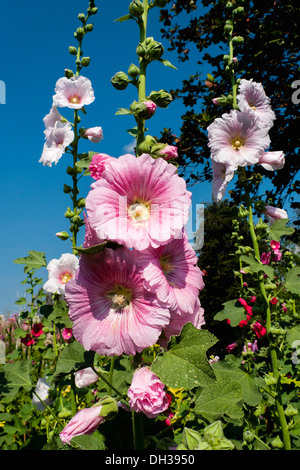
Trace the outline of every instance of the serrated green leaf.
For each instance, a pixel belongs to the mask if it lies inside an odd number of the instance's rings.
[[[96,431],[96,432],[91,435],[80,435],[75,437],[71,440],[71,444],[74,444],[80,448],[78,449],[85,450],[105,450],[106,448],[104,441],[105,438],[101,434]]]
[[[232,300],[222,304],[224,305],[224,309],[217,313],[214,317],[215,320],[221,321],[226,320],[230,320],[230,324],[232,327],[236,327],[240,322],[241,321],[246,319],[246,316],[245,309],[238,300]]]
[[[263,264],[259,261],[257,261],[253,255],[249,254],[250,255],[244,255],[240,256],[240,260],[244,262],[249,265],[250,268],[253,273],[257,273],[261,271],[263,271],[268,277],[273,278],[274,276],[274,270],[271,266]]]
[[[32,269],[39,269],[42,267],[47,266],[46,260],[45,257],[45,253],[34,251],[29,251],[27,257],[23,257],[15,259],[13,263],[19,264],[23,264],[25,265],[24,272],[26,273],[28,272]]]
[[[26,359],[21,361],[17,361],[13,363],[7,363],[1,367],[1,372],[3,372],[6,380],[3,384],[3,390],[6,396],[15,396],[21,388],[26,391],[30,391],[33,386],[30,374],[32,369],[32,363],[31,359]]]
[[[287,222],[288,223],[289,219],[278,219],[280,220],[275,220],[275,222],[271,225],[269,233],[271,239],[278,242],[282,236],[287,235],[291,235],[295,231],[293,227],[286,227]]]
[[[64,377],[69,374],[88,367],[92,367],[93,363],[94,355],[94,351],[86,351],[80,343],[75,340],[63,349],[59,357],[54,375],[52,377],[51,381],[51,385],[56,384]]]
[[[215,381],[215,375],[211,366],[208,361],[206,354],[207,350],[213,346],[218,341],[216,337],[206,330],[199,330],[190,323],[187,323],[183,328],[180,335],[173,338],[170,342],[170,348],[157,358],[152,365],[151,370],[160,377],[161,380],[168,386],[174,388],[182,387],[188,389],[200,386],[206,386]]]
[[[294,267],[288,270],[285,277],[285,286],[287,290],[294,294],[300,295],[300,266],[294,266]]]

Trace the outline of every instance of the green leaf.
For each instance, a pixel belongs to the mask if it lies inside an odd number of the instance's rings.
[[[24,272],[27,273],[31,270],[34,269],[39,269],[42,267],[47,266],[46,260],[45,257],[45,253],[34,251],[29,251],[27,257],[18,258],[14,260],[14,263],[19,264],[25,264]]]
[[[106,242],[100,244],[89,247],[88,248],[76,247],[75,250],[82,254],[86,254],[91,255],[96,254],[102,251],[106,248],[116,249],[121,246],[121,245],[116,242],[108,241],[107,242],[105,241]]]
[[[93,366],[94,352],[90,351],[86,351],[80,343],[75,341],[65,347],[62,351],[59,357],[54,375],[52,376],[51,383],[56,385],[62,378],[69,374],[85,368]]]
[[[117,112],[114,114],[119,115],[131,115],[132,113],[129,109],[125,108],[119,108]]]
[[[26,304],[26,300],[25,297],[20,297],[19,299],[15,301],[15,304],[18,305],[22,305]]]
[[[222,304],[224,305],[224,309],[217,313],[214,317],[215,320],[221,321],[226,320],[230,320],[230,324],[232,327],[236,327],[240,322],[241,320],[245,320],[246,318],[246,314],[245,309],[238,300],[232,300]]]
[[[128,14],[126,15],[125,15],[113,21],[116,22],[123,22],[127,20],[134,19],[134,17],[132,15]]]
[[[75,437],[71,439],[71,444],[74,444],[80,448],[78,449],[85,450],[105,450],[106,448],[104,441],[105,438],[97,431],[91,435],[80,435]]]
[[[198,386],[206,386],[215,381],[215,375],[210,365],[206,356],[207,350],[213,346],[218,341],[217,338],[206,330],[199,330],[190,323],[187,323],[183,328],[180,335],[176,337],[172,337],[171,341],[169,342],[170,348],[157,358],[152,365],[151,370],[160,377],[161,380],[168,386],[174,388],[182,387],[187,389],[191,389]]]
[[[295,231],[293,227],[286,227],[286,225],[289,220],[290,219],[278,219],[280,220],[275,220],[275,221],[270,228],[270,229],[269,233],[272,240],[276,241],[280,241],[280,238],[285,235],[291,235]]]
[[[15,396],[21,388],[26,391],[30,391],[33,386],[30,374],[32,369],[32,359],[26,359],[21,361],[17,361],[13,363],[8,363],[2,366],[1,369],[5,376],[6,382],[4,381],[2,390],[6,396]]]
[[[294,294],[300,295],[300,266],[294,266],[294,267],[288,270],[286,275],[285,278],[285,286],[287,290]]]
[[[195,403],[195,407],[194,409],[195,413],[205,416],[209,419],[219,419],[225,415],[231,416],[235,418],[240,417],[241,411],[237,404],[243,397],[243,389],[240,383],[234,380],[228,379],[224,380],[220,377],[215,382],[208,387],[203,388]]]
[[[165,59],[159,59],[159,63],[160,62],[164,65],[174,69],[177,70],[177,69],[169,60]]]
[[[262,271],[269,277],[272,278],[274,277],[274,270],[271,266],[263,264],[259,261],[255,259],[254,255],[248,254],[250,255],[244,255],[240,256],[240,260],[244,262],[249,265],[252,272],[255,273]]]
[[[300,347],[300,325],[296,325],[296,326],[291,328],[287,330],[286,339],[287,343],[292,347],[293,347],[293,342],[295,345],[297,341]]]

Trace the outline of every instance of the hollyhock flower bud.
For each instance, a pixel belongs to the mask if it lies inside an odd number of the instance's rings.
[[[111,79],[111,82],[114,87],[118,90],[125,90],[130,82],[129,78],[125,72],[119,71],[121,72],[117,72]]]
[[[90,128],[86,129],[83,135],[83,137],[88,139],[90,142],[94,143],[98,143],[102,140],[103,136],[103,132],[101,127],[92,127],[94,128]]]
[[[133,0],[129,5],[128,9],[130,14],[131,15],[135,17],[139,17],[143,14],[144,10],[144,8],[143,3],[139,0]]]
[[[270,206],[265,206],[265,209],[263,213],[265,214],[269,223],[273,224],[275,220],[286,219],[288,218],[288,215],[286,211],[282,209],[276,207]]]
[[[99,378],[99,376],[95,373],[91,367],[89,367],[76,372],[75,373],[75,383],[76,387],[81,388],[86,387],[96,382]]]
[[[101,176],[105,169],[105,165],[111,160],[114,160],[115,158],[110,156],[106,154],[100,153],[102,154],[94,154],[92,158],[92,160],[89,166],[89,170],[91,173],[91,177],[97,180],[101,178]]]
[[[57,231],[56,236],[62,240],[66,240],[70,238],[68,233],[64,231],[60,232],[58,232]]]
[[[166,145],[161,151],[160,149],[160,154],[167,160],[177,158],[178,156],[177,146],[168,145]]]
[[[89,435],[93,433],[99,426],[104,421],[104,417],[100,415],[101,410],[102,406],[96,406],[89,408],[85,408],[77,412],[67,425],[59,435],[61,439],[64,444],[68,443],[69,444],[72,438],[79,435],[85,434]]]
[[[139,75],[140,71],[139,66],[138,68],[135,64],[131,64],[129,67],[128,71],[128,75],[133,78],[135,78]]]
[[[152,117],[154,114],[156,110],[157,106],[154,102],[150,100],[147,100],[142,103],[146,106],[148,113],[149,117]]]
[[[270,302],[272,305],[276,305],[278,303],[278,299],[275,297],[273,297],[270,301]]]
[[[226,351],[227,349],[228,353],[230,353],[237,347],[237,343],[235,342],[233,343],[232,343],[226,346]]]
[[[150,99],[155,102],[156,105],[161,108],[166,108],[173,100],[172,95],[164,90],[160,89],[162,90],[156,91],[152,91],[149,96]]]
[[[147,47],[148,56],[150,60],[156,60],[160,59],[164,52],[164,48],[162,44],[161,43],[156,41],[151,37],[146,39],[146,42],[148,42]]]
[[[259,158],[258,164],[259,164],[269,171],[273,171],[278,170],[283,168],[285,163],[285,156],[283,152],[281,151],[274,151],[272,152],[264,152]]]
[[[129,407],[136,412],[142,412],[149,418],[155,418],[169,407],[169,402],[168,397],[164,389],[164,385],[156,375],[147,367],[142,367],[136,371],[133,377],[131,385],[127,392],[129,399]]]

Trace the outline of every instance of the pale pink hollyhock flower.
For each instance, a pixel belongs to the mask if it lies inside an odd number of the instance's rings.
[[[66,147],[73,142],[74,138],[74,133],[70,123],[63,123],[57,120],[53,128],[48,128],[46,141],[44,145],[42,155],[39,161],[43,163],[44,166],[49,166],[51,167],[53,163],[57,164],[59,160],[65,152]]]
[[[258,351],[258,348],[257,341],[256,339],[253,343],[249,342],[248,342],[246,346],[245,344],[243,348],[244,352],[248,352],[249,351],[254,353],[254,352]]]
[[[254,82],[253,79],[248,80],[244,79],[241,79],[239,86],[237,98],[237,102],[240,110],[243,111],[248,111],[252,112],[267,129],[271,128],[276,117],[274,112],[271,107],[269,98],[266,94],[261,83]]]
[[[213,123],[208,126],[208,145],[211,150],[211,158],[219,163],[228,164],[235,166],[244,166],[258,163],[260,155],[270,146],[270,138],[266,129],[260,126],[255,116],[248,112],[242,112],[233,110],[229,113],[223,114],[222,117],[216,119]]]
[[[156,375],[151,371],[149,367],[142,367],[134,373],[131,385],[127,392],[129,399],[129,407],[136,412],[142,412],[149,418],[155,418],[169,407],[169,399],[164,389],[164,385]]]
[[[99,378],[99,377],[94,371],[91,367],[89,367],[76,372],[75,373],[75,383],[76,387],[81,388],[86,387],[96,382]]]
[[[278,170],[283,168],[285,163],[285,156],[283,152],[281,151],[271,151],[269,152],[264,152],[259,158],[258,164],[262,165],[266,170],[273,171]]]
[[[168,145],[166,145],[161,151],[160,149],[160,154],[167,160],[177,158],[178,156],[178,151],[176,146]]]
[[[146,107],[149,115],[149,117],[153,115],[155,113],[157,106],[154,102],[150,100],[145,100],[147,101],[143,101],[143,103]]]
[[[187,235],[183,233],[181,238],[172,240],[170,242],[155,249],[151,247],[141,252],[139,259],[142,267],[142,275],[146,289],[156,294],[159,299],[168,305],[171,310],[179,310],[179,312],[192,314],[194,311],[195,300],[198,299],[199,293],[204,287],[203,276],[201,271],[197,264],[198,259],[195,252],[189,243]]]
[[[98,143],[102,140],[103,136],[103,131],[101,127],[92,127],[94,128],[90,128],[86,129],[83,135],[83,137],[87,138],[90,142],[94,143]]]
[[[72,328],[65,328],[67,327],[63,328],[62,333],[61,331],[62,336],[65,341],[69,341],[72,337],[73,335]]]
[[[223,198],[225,194],[228,183],[233,179],[235,171],[237,168],[236,166],[225,163],[219,163],[212,159],[211,161],[213,174],[212,185],[212,198],[214,202],[220,202]]]
[[[65,287],[66,283],[70,281],[73,277],[79,265],[79,261],[77,257],[73,254],[66,253],[61,255],[60,259],[54,259],[50,261],[47,267],[48,273],[48,279],[43,287],[45,291],[52,293],[56,293],[64,296],[65,291]]]
[[[69,306],[69,316],[73,323],[73,335],[84,347],[87,351],[92,350],[102,355],[108,355],[134,354],[154,344],[157,340],[163,327],[170,322],[170,310],[158,300],[155,294],[145,289],[138,265],[139,253],[122,247],[114,250],[108,248],[97,256],[97,260],[88,255],[82,255],[80,259],[80,265],[75,277],[67,283],[65,293],[67,302]]]
[[[98,153],[100,154],[95,154],[92,156],[92,160],[89,166],[89,170],[91,174],[91,177],[96,180],[100,179],[101,176],[105,169],[106,163],[109,161],[114,159],[115,158],[103,153]]]
[[[63,430],[59,435],[61,440],[62,440],[63,444],[69,444],[72,438],[76,436],[84,434],[89,435],[93,433],[99,426],[104,420],[104,417],[100,416],[102,406],[94,406],[90,408],[86,408],[82,409],[76,413]]]
[[[43,119],[44,125],[45,123],[45,128],[44,133],[46,137],[47,138],[49,134],[54,127],[56,123],[57,122],[62,120],[62,117],[58,111],[56,106],[53,105],[50,111]]]
[[[280,208],[279,208],[272,206],[267,206],[269,205],[265,206],[264,215],[265,213],[266,217],[270,224],[273,224],[275,220],[283,219],[287,219],[288,217],[288,215],[286,211]]]
[[[189,215],[189,209],[191,202],[191,192],[187,191],[185,180],[178,175],[175,167],[162,158],[155,159],[145,153],[138,157],[128,154],[108,162],[100,179],[92,184],[92,188],[86,199],[86,208],[91,227],[95,230],[99,239],[108,239],[138,250],[143,250],[151,246],[156,248],[174,238],[180,237],[183,226],[187,223]]]
[[[157,343],[164,348],[167,349],[168,342],[169,342],[172,336],[178,336],[181,332],[184,325],[189,322],[192,323],[195,328],[200,329],[205,325],[204,310],[201,306],[199,298],[196,298],[194,305],[193,313],[181,312],[178,310],[170,310],[170,314],[171,316],[169,324],[163,328],[162,333]]]
[[[53,105],[60,107],[66,107],[75,109],[79,109],[86,105],[90,104],[95,100],[94,93],[90,80],[85,77],[81,76],[73,76],[69,78],[64,77],[60,78],[56,83],[55,90],[55,94],[53,97]]]

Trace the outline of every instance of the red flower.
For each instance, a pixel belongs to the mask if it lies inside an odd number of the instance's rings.
[[[25,337],[21,338],[21,342],[26,346],[30,346],[30,345],[34,344],[35,341],[34,340],[30,334],[28,332]]]
[[[31,330],[31,334],[36,337],[37,337],[44,333],[42,327],[43,329],[43,324],[41,323],[38,323],[34,324],[32,329]]]
[[[263,337],[266,333],[267,331],[265,327],[259,322],[257,320],[252,326],[253,329],[258,338],[259,338]]]
[[[270,303],[273,305],[277,304],[278,300],[275,296],[274,298],[271,299]]]

